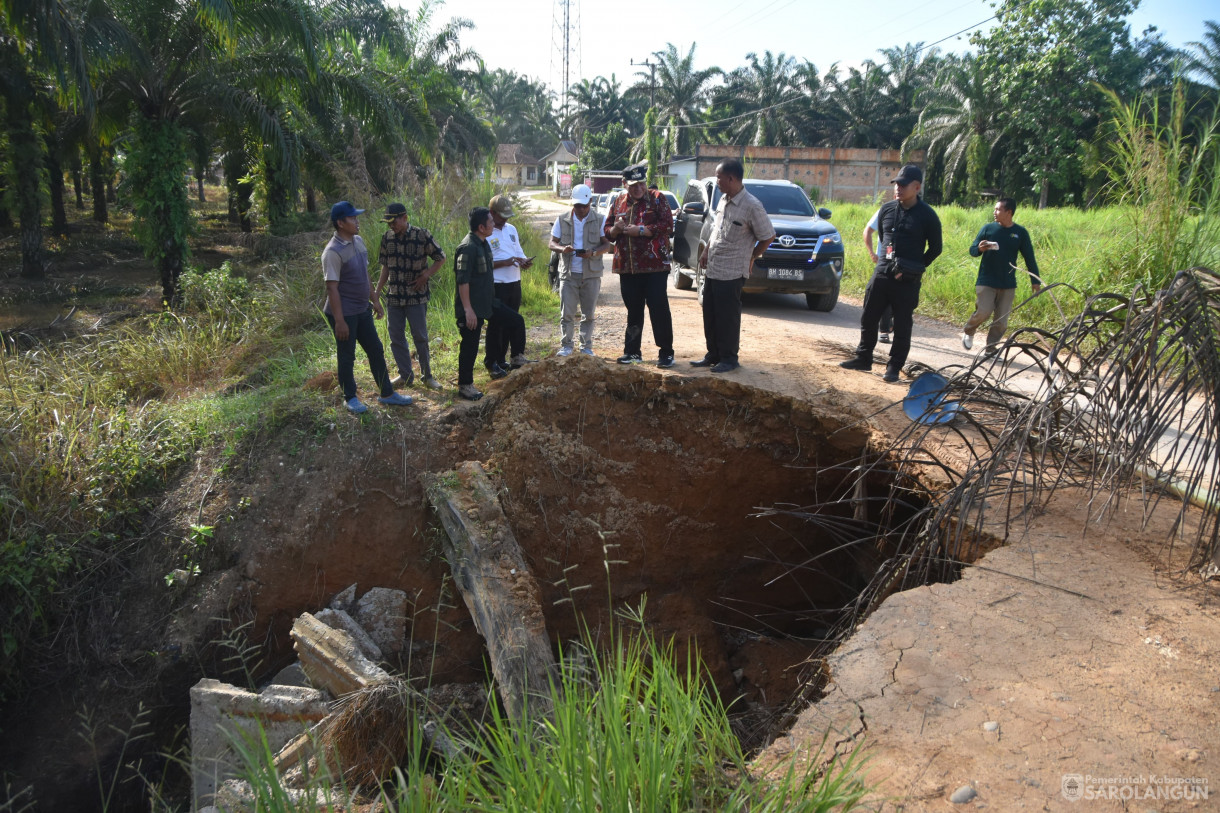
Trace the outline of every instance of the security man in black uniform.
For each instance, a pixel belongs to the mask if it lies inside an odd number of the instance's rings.
[[[878,259],[873,276],[867,288],[861,320],[861,335],[855,358],[841,363],[842,369],[871,371],[881,317],[887,306],[892,308],[894,333],[889,360],[883,377],[886,382],[897,382],[910,350],[914,311],[918,304],[922,273],[942,252],[941,224],[935,212],[921,197],[923,174],[919,166],[907,163],[893,179],[895,199],[884,204],[879,211],[877,232],[879,240]]]

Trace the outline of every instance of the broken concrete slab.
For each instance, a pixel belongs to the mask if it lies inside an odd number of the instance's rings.
[[[350,613],[354,606],[356,599],[357,584],[353,583],[346,588],[335,595],[332,599],[329,606],[331,609],[340,610]]]
[[[347,611],[330,608],[321,610],[314,615],[317,619],[330,627],[344,631],[350,634],[356,642],[363,654],[372,661],[377,662],[383,659],[382,651],[363,626],[356,621]]]
[[[308,688],[313,688],[308,679],[299,661],[297,661],[282,669],[269,681],[268,685],[285,686],[294,686]]]
[[[389,680],[389,674],[366,658],[352,636],[346,632],[328,626],[309,613],[303,613],[294,623],[291,634],[303,668],[311,683],[330,692],[336,697]]]
[[[401,652],[405,644],[408,601],[407,594],[401,590],[379,587],[374,587],[361,596],[354,606],[351,615],[384,653],[395,654]]]
[[[310,726],[325,718],[330,710],[324,694],[316,689],[273,685],[257,694],[219,681],[204,678],[192,687],[190,727],[192,775],[194,805],[197,809],[211,803],[220,783],[238,774],[242,759],[233,746],[238,741],[259,742],[260,727],[270,749],[274,752]]]

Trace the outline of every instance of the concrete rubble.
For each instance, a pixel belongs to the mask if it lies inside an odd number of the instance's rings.
[[[373,641],[385,652],[395,654],[402,651],[405,642],[408,599],[404,591],[385,588],[373,588],[368,591],[356,602],[352,615],[357,623],[366,630]]]
[[[363,627],[344,610],[326,608],[315,614],[316,619],[334,629],[341,630],[351,635],[364,656],[374,662],[383,660],[382,650],[373,640]]]
[[[260,750],[260,729],[268,750],[277,754],[276,768],[290,767],[311,756],[310,732],[332,714],[335,698],[391,680],[391,675],[377,664],[384,652],[401,652],[405,640],[407,595],[401,591],[373,587],[358,602],[355,584],[336,595],[329,607],[315,614],[303,613],[293,625],[292,634],[299,661],[280,671],[269,686],[257,693],[207,678],[200,680],[191,690],[191,754],[194,810],[232,812],[253,809],[248,786],[238,778],[244,762],[236,744],[244,742]]]
[[[238,774],[242,759],[236,748],[241,744],[251,748],[260,748],[260,728],[270,751],[277,751],[302,731],[325,718],[330,710],[327,696],[317,689],[271,685],[258,694],[218,681],[204,678],[191,688],[191,757],[194,801],[197,808],[209,803],[221,783]]]
[[[293,624],[291,635],[302,666],[311,683],[325,689],[337,697],[389,679],[389,674],[365,657],[353,636],[346,632],[326,625],[309,613],[303,613]]]

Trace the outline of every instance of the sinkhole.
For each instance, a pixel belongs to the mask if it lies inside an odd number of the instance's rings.
[[[882,560],[893,553],[890,535],[853,536],[852,529],[881,523],[885,505],[851,498],[860,490],[859,463],[879,455],[868,425],[846,399],[830,389],[813,401],[794,399],[713,377],[673,375],[576,356],[531,365],[493,387],[487,398],[432,427],[434,438],[386,448],[364,464],[352,483],[335,488],[304,517],[279,519],[293,528],[266,529],[292,539],[250,564],[252,615],[266,632],[274,664],[292,658],[286,630],[297,613],[314,609],[351,583],[404,589],[411,598],[408,641],[392,666],[416,679],[438,683],[487,682],[483,643],[452,582],[419,477],[477,459],[499,484],[501,505],[537,585],[548,632],[554,645],[580,638],[581,625],[607,631],[618,611],[640,609],[658,640],[672,642],[679,657],[695,646],[716,690],[737,716],[738,735],[751,747],[762,745],[796,707],[816,697],[822,656],[830,651]],[[885,466],[871,467],[876,494],[887,491]],[[891,508],[886,523],[901,523],[904,513]]]

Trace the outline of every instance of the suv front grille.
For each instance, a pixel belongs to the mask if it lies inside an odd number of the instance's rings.
[[[813,268],[832,261],[837,258],[841,261],[843,255],[841,242],[835,243],[822,243],[819,251],[818,245],[827,235],[780,235],[770,245],[760,262],[765,266],[776,267],[796,267]],[[780,240],[785,237],[793,238],[792,245],[784,246]]]
[[[793,235],[781,235],[768,247],[768,255],[773,252],[778,254],[801,253],[810,254],[816,247],[822,236],[816,235],[797,236]],[[793,242],[790,246],[781,244],[781,240],[788,237],[793,238]]]

